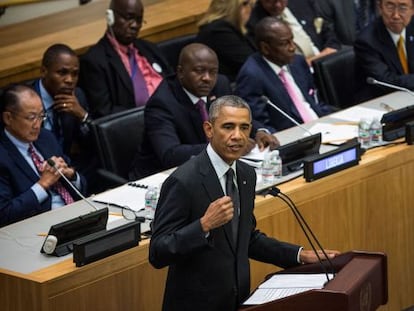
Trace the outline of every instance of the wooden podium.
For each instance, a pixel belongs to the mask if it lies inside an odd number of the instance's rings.
[[[323,289],[317,290],[312,290],[263,304],[252,306],[245,306],[239,310],[248,311],[276,311],[280,310],[287,311],[317,310],[348,311],[366,311],[375,310],[381,305],[386,304],[388,299],[387,278],[387,259],[385,255],[381,253],[369,253],[353,251],[353,252],[344,253],[332,260],[336,275]],[[291,269],[284,270],[277,273],[321,273],[322,271],[320,264],[310,264]],[[326,266],[328,271],[331,269],[327,264]]]

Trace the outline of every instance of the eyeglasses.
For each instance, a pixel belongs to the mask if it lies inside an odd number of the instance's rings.
[[[135,211],[129,207],[127,206],[123,206],[121,207],[122,211],[122,216],[127,220],[135,220],[140,219],[143,221],[145,221],[145,216],[143,216],[141,212],[142,212],[143,208],[142,210]]]
[[[385,3],[384,6],[384,11],[385,11],[390,14],[392,14],[397,11],[400,15],[404,15],[408,13],[408,11],[413,7],[406,5],[397,5],[393,3]]]
[[[120,17],[126,22],[129,24],[130,24],[136,21],[137,25],[141,25],[146,23],[142,16],[137,16],[133,15],[125,14],[117,10],[113,10],[115,13],[116,14]]]
[[[31,114],[24,116],[13,111],[9,111],[12,113],[17,116],[22,118],[31,123],[35,123],[37,121],[43,122],[44,121],[47,119],[47,114],[44,112],[43,112],[39,114]]]

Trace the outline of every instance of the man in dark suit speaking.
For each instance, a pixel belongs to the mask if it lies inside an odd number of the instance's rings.
[[[215,52],[204,44],[194,43],[184,47],[180,54],[176,75],[171,75],[164,79],[148,102],[145,108],[145,134],[143,143],[134,162],[130,178],[135,179],[166,169],[180,165],[186,161],[192,156],[199,154],[206,146],[208,141],[203,131],[202,125],[207,116],[207,109],[214,99],[231,93],[230,85],[226,77],[218,74],[219,63]],[[256,142],[262,147],[268,145],[272,148],[276,147],[278,143],[277,139],[264,131],[256,130],[254,134]],[[255,145],[253,140],[251,148]]]
[[[235,311],[240,303],[248,297],[250,289],[250,275],[249,258],[284,267],[289,267],[304,263],[317,262],[317,257],[313,251],[304,250],[299,246],[276,240],[267,236],[256,229],[256,222],[253,212],[254,207],[256,178],[254,169],[238,160],[243,153],[249,138],[251,127],[251,115],[249,107],[241,98],[232,95],[222,97],[213,102],[209,110],[209,121],[204,122],[204,131],[209,141],[207,149],[178,168],[163,184],[153,224],[153,233],[150,244],[149,260],[155,268],[169,267],[163,305],[164,311],[204,311]],[[327,251],[328,256],[332,258],[339,252]]]
[[[41,101],[36,92],[27,86],[17,85],[5,90],[2,98],[0,110],[2,118],[0,125],[0,226],[15,222],[34,215],[71,203],[79,197],[61,177],[55,169],[45,162],[48,158],[55,162],[55,166],[76,186],[85,193],[85,181],[69,164],[69,159],[63,155],[60,146],[52,133],[41,126],[46,117]]]

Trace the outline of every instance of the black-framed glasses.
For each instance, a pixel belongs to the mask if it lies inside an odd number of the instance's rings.
[[[123,20],[129,24],[135,22],[139,25],[146,24],[146,22],[143,18],[143,16],[136,16],[131,14],[126,14],[117,10],[113,10],[115,14],[122,18]]]
[[[145,209],[143,209],[136,211],[127,206],[123,206],[119,207],[122,209],[122,216],[127,220],[139,220],[142,222],[146,221],[145,220],[145,216],[140,213],[141,212],[144,210]]]

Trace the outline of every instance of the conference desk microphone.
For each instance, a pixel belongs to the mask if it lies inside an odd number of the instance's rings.
[[[371,77],[367,77],[366,82],[371,85],[379,85],[387,87],[393,89],[405,92],[411,95],[412,96],[414,96],[414,92],[406,88],[402,87],[392,84],[380,81],[377,80]]]
[[[304,131],[309,135],[311,136],[314,134],[311,132],[306,128],[289,115],[280,108],[278,107],[273,103],[270,100],[267,96],[263,95],[261,97],[266,103],[267,104],[280,113],[289,120],[295,125],[302,129]]]
[[[332,262],[327,255],[324,249],[318,239],[315,235],[299,210],[289,196],[280,191],[280,189],[274,186],[269,188],[266,194],[270,194],[274,197],[278,197],[286,203],[294,215],[312,249],[318,258],[318,262],[327,278],[327,282],[324,285],[328,283],[331,280],[326,266],[323,262],[317,251],[315,246],[311,239],[315,242],[322,252],[326,259],[333,275],[335,278],[335,270],[334,266]]]
[[[52,159],[48,159],[47,161],[48,165],[49,165],[55,169],[59,174],[69,185],[83,201],[84,201],[95,210],[98,210],[98,208],[91,203],[72,183],[59,169],[56,165],[54,161]]]

